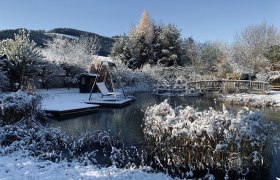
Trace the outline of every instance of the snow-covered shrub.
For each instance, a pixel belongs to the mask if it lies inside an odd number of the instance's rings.
[[[152,90],[154,89],[158,79],[150,73],[146,71],[137,69],[134,70],[130,69],[124,64],[119,60],[116,60],[114,61],[117,67],[117,68],[112,71],[111,70],[113,81],[114,81],[114,85],[119,88],[122,87],[128,87],[126,86],[132,87],[138,90]]]
[[[0,120],[1,123],[14,123],[21,120],[21,119],[25,117],[29,117],[32,113],[38,120],[43,120],[44,116],[44,112],[40,109],[40,105],[41,99],[39,96],[28,94],[22,91],[18,91],[18,92],[6,94],[2,94],[0,97],[1,101],[2,101],[1,105]]]
[[[54,162],[65,161],[71,162],[76,161],[85,164],[85,165],[94,164],[102,166],[107,166],[114,165],[117,167],[126,167],[133,166],[135,161],[140,161],[138,157],[134,154],[138,154],[137,149],[125,147],[119,138],[115,137],[108,133],[99,131],[91,132],[80,132],[77,134],[68,135],[56,128],[50,128],[44,127],[34,116],[30,116],[22,119],[22,120],[11,125],[0,126],[0,157],[18,151],[23,151],[27,154],[42,160],[50,160]]]
[[[35,121],[34,115],[30,117],[25,117],[20,121],[12,125],[6,125],[0,128],[0,155],[6,155],[13,152],[20,150],[26,151],[29,154],[33,156],[39,157],[42,159],[47,159],[58,158],[61,153],[67,149],[67,140],[63,134],[57,129],[50,129],[46,128],[40,124],[36,119]]]
[[[261,96],[257,97],[251,94],[232,94],[234,95],[227,96],[223,96],[219,97],[219,101],[221,101],[226,104],[234,104],[242,106],[251,107],[263,108],[262,107],[278,106],[277,100],[275,98],[271,97]]]
[[[145,113],[144,124],[144,132],[148,145],[148,152],[152,161],[152,165],[158,169],[181,175],[183,177],[188,177],[191,172],[203,171],[205,174],[209,170],[214,174],[221,171],[225,176],[234,174],[240,177],[252,175],[252,173],[261,173],[260,168],[264,171],[269,169],[271,153],[271,148],[274,143],[278,143],[277,126],[262,121],[262,115],[256,112],[250,113],[246,110],[240,111],[236,117],[226,113],[224,114],[211,109],[207,111],[199,112],[192,107],[178,108],[173,109],[166,100],[160,104],[148,108]],[[248,172],[244,172],[248,167]]]

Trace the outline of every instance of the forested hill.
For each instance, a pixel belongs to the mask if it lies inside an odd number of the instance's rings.
[[[54,39],[52,38],[58,38],[58,36],[54,36],[54,32],[56,34],[66,35],[63,37],[67,38],[70,38],[70,36],[79,38],[79,37],[83,36],[96,37],[100,40],[101,47],[98,53],[100,55],[106,56],[110,54],[110,51],[114,42],[113,38],[106,37],[93,33],[74,29],[68,28],[56,28],[49,31],[41,30],[29,30],[30,32],[30,39],[35,41],[36,42],[38,46],[43,47],[46,45],[47,41],[52,40]],[[7,30],[1,30],[0,33],[0,41],[9,38],[14,38],[14,34],[18,33],[20,29],[9,29]]]

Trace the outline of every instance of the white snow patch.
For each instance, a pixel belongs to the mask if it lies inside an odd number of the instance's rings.
[[[266,95],[250,94],[244,94],[246,93],[238,94],[233,94],[227,95],[221,98],[222,101],[232,104],[238,104],[248,106],[256,106],[254,107],[269,106],[280,107],[280,92],[276,91],[271,91],[270,93]]]
[[[102,179],[106,180],[113,179],[121,179],[119,180],[128,179],[137,179],[141,180],[146,179],[162,179],[160,180],[172,179],[172,178],[162,173],[155,173],[143,172],[148,170],[148,167],[144,167],[141,169],[136,169],[132,168],[128,169],[120,169],[113,166],[112,167],[102,168],[93,165],[85,166],[78,163],[70,163],[64,162],[56,163],[49,161],[41,161],[34,157],[23,155],[25,154],[18,151],[12,154],[0,157],[0,179],[52,179],[50,180],[59,179]]]
[[[86,108],[96,106],[84,103],[84,102],[89,100],[90,93],[79,93],[79,89],[77,88],[72,88],[68,90],[67,88],[58,88],[56,89],[48,89],[50,90],[41,89],[37,90],[37,93],[43,97],[42,102],[42,109],[45,110],[55,110],[59,111],[75,109]],[[101,95],[98,93],[93,93],[92,97],[97,97]]]

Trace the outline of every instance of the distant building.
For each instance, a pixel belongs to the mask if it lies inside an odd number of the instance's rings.
[[[93,85],[97,76],[100,76],[97,74],[87,73],[83,73],[79,75],[78,79],[79,83],[79,87],[80,93],[88,93],[90,92]],[[94,86],[93,92],[98,92],[98,89],[96,85],[95,84],[95,88]]]

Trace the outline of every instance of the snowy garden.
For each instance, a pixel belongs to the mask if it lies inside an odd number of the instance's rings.
[[[128,147],[118,136],[105,132],[100,131],[88,132],[72,135],[67,134],[57,128],[50,128],[43,125],[48,119],[42,110],[37,95],[30,95],[20,91],[2,96],[0,139],[1,147],[1,176],[6,177],[14,177],[23,176],[27,178],[86,178],[98,177],[106,179],[115,178],[131,178],[135,179],[146,178],[161,178],[170,179],[171,177],[188,178],[242,178],[250,179],[257,175],[261,177],[267,177],[272,162],[271,160],[279,147],[279,137],[277,125],[263,121],[263,116],[257,112],[251,112],[245,108],[234,116],[227,111],[221,112],[211,109],[200,112],[189,106],[185,107],[173,107],[166,101],[150,107],[145,111],[144,120],[144,126],[145,144],[144,148]],[[70,98],[63,94],[60,100]],[[73,92],[67,96],[76,97]],[[42,91],[40,96],[44,96],[46,91]],[[60,94],[53,92],[54,98]],[[42,103],[51,102],[48,98]],[[78,101],[77,97],[72,102]]]
[[[241,79],[265,81],[277,87],[280,83],[280,69],[279,60],[280,34],[274,26],[263,23],[259,25],[250,26],[238,35],[235,43],[231,45],[218,42],[197,43],[193,38],[182,38],[179,29],[173,24],[154,24],[145,10],[139,23],[127,34],[115,37],[110,54],[99,56],[102,45],[99,38],[87,35],[75,36],[51,32],[43,32],[49,38],[43,46],[39,46],[33,40],[30,32],[24,29],[17,30],[13,38],[8,38],[0,41],[0,179],[17,179],[21,177],[28,179],[169,179],[177,178],[196,179],[239,179],[270,178],[270,171],[274,155],[279,153],[280,144],[279,127],[275,124],[263,120],[263,115],[258,112],[251,112],[248,107],[262,108],[270,105],[276,109],[280,107],[280,93],[275,91],[262,95],[243,93],[228,94],[214,98],[228,104],[236,104],[244,108],[235,115],[226,110],[222,112],[208,106],[208,110],[200,111],[194,106],[173,106],[166,100],[142,110],[144,117],[142,121],[144,138],[141,147],[129,146],[116,134],[100,130],[76,133],[71,135],[58,128],[45,126],[52,117],[45,113],[46,108],[59,108],[68,106],[72,103],[76,106],[86,106],[84,103],[88,96],[77,91],[80,73],[96,73],[102,61],[113,61],[117,69],[113,70],[110,81],[112,88],[130,93],[146,91],[150,93],[158,86],[187,88],[188,81],[231,79]],[[101,74],[101,78],[107,83],[106,76]]]

